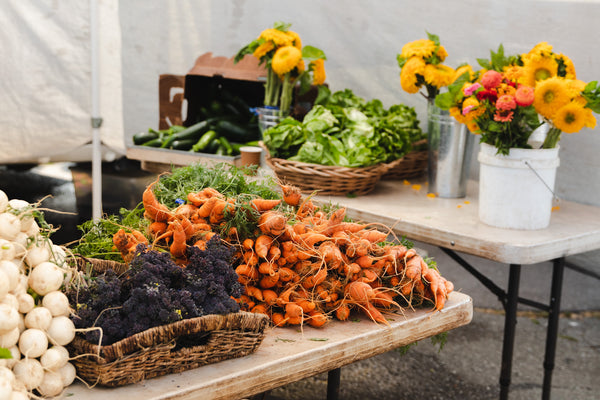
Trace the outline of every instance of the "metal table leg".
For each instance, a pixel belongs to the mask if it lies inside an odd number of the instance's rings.
[[[508,398],[509,388],[511,380],[512,360],[513,354],[517,311],[520,274],[521,266],[517,264],[511,264],[510,267],[508,287],[506,302],[506,308],[502,357],[500,380],[500,398],[504,400]]]
[[[327,393],[327,400],[338,400],[339,398],[340,379],[341,375],[341,368],[337,368],[328,372]]]
[[[554,367],[555,354],[559,322],[562,285],[565,261],[564,257],[553,261],[553,272],[551,288],[550,304],[546,341],[546,345],[544,361],[544,376],[542,398],[544,400],[550,400],[552,374]]]

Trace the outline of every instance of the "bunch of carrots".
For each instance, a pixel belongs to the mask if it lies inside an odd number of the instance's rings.
[[[152,189],[155,182],[148,186],[143,195],[144,215],[150,222],[147,232],[120,229],[113,237],[113,242],[125,261],[131,260],[139,243],[167,248],[177,263],[185,267],[187,246],[204,247],[209,239],[221,231],[221,239],[237,248],[234,268],[246,291],[237,300],[242,310],[263,313],[269,316],[274,326],[299,325],[323,326],[329,319],[347,320],[353,310],[361,311],[375,322],[388,324],[384,314],[390,312],[401,312],[407,306],[429,301],[436,310],[442,309],[449,294],[453,289],[453,284],[441,276],[437,269],[429,266],[415,250],[387,240],[391,230],[381,231],[375,225],[347,221],[345,208],[338,208],[330,212],[314,204],[310,197],[304,198],[298,188],[281,184],[282,199],[271,200],[255,198],[241,202],[237,199],[227,197],[210,187],[188,194],[186,202],[172,210],[157,201]],[[222,235],[224,225],[239,212],[254,223],[255,230],[244,238],[235,226],[231,226]]]

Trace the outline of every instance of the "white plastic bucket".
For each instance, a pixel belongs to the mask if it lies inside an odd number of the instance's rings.
[[[479,198],[479,217],[482,222],[492,226],[503,228],[529,230],[542,229],[549,226],[557,166],[559,166],[558,147],[551,149],[510,149],[509,155],[496,155],[497,149],[493,146],[481,142],[478,158],[480,165]]]

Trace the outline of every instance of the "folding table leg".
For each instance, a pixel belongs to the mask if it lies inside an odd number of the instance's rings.
[[[327,400],[338,400],[339,398],[340,379],[341,375],[341,368],[337,368],[328,372],[327,393]]]
[[[544,376],[542,398],[544,400],[550,399],[552,373],[553,373],[559,321],[562,286],[565,261],[564,257],[554,260],[553,265],[553,271],[551,288],[550,307],[548,321],[544,362]]]
[[[500,399],[504,400],[508,399],[509,388],[511,379],[512,361],[514,345],[515,329],[517,320],[516,319],[517,310],[520,275],[521,266],[517,264],[511,264],[510,267],[508,287],[505,310],[505,321],[500,381]]]

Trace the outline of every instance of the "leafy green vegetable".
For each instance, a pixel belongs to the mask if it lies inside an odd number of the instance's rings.
[[[412,149],[412,144],[426,137],[420,128],[415,109],[398,103],[386,110],[379,98],[367,101],[356,95],[349,89],[332,93],[328,89],[324,89],[313,107],[305,117],[302,123],[288,119],[263,133],[264,142],[272,156],[302,162],[349,167],[363,167],[392,161],[402,157]]]
[[[154,193],[158,201],[171,209],[177,207],[182,200],[186,201],[188,193],[199,191],[206,187],[212,187],[228,197],[237,197],[240,193],[253,194],[266,199],[274,199],[280,197],[279,193],[275,190],[276,186],[273,179],[269,177],[251,180],[244,174],[244,170],[227,163],[220,163],[213,166],[201,164],[194,164],[174,169],[171,174],[162,176],[154,188]]]

